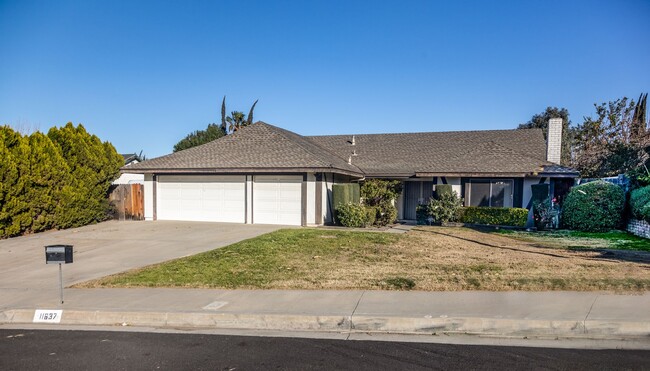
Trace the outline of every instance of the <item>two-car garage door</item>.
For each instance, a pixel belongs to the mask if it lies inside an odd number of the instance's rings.
[[[302,176],[252,176],[252,195],[247,195],[246,176],[202,176],[158,175],[156,203],[157,219],[166,220],[205,221],[246,223],[247,198],[252,205],[252,217],[248,219],[256,224],[276,224],[301,225],[302,196],[301,192]]]
[[[205,221],[245,223],[245,176],[159,176],[157,186],[157,220],[164,220]]]

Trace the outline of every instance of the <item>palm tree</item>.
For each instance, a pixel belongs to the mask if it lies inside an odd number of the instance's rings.
[[[242,127],[247,126],[246,117],[246,116],[243,112],[237,111],[233,111],[230,116],[227,117],[226,120],[228,124],[228,130],[231,132],[235,132]]]
[[[233,111],[230,116],[226,116],[226,107],[225,100],[226,98],[225,95],[222,101],[221,112],[221,127],[224,132],[231,133],[236,131],[241,128],[253,124],[253,115],[254,109],[258,101],[257,99],[252,106],[247,117],[243,112],[239,111]]]

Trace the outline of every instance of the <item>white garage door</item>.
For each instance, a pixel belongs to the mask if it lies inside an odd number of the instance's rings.
[[[259,224],[301,225],[301,213],[302,205],[301,198],[302,176],[255,176],[253,187],[253,223]]]
[[[159,176],[156,189],[157,195],[157,220],[163,220],[203,221],[245,223],[245,176]]]

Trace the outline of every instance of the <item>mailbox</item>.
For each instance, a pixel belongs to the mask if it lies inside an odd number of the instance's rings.
[[[73,245],[50,245],[45,247],[46,264],[62,264],[73,263]]]

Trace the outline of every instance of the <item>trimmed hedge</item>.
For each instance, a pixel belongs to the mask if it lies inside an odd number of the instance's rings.
[[[633,217],[637,219],[644,220],[650,223],[650,186],[645,186],[645,187],[637,189],[631,192],[630,197],[630,209]]]
[[[563,204],[563,209],[562,220],[565,227],[576,230],[590,232],[604,232],[618,228],[622,225],[625,202],[625,194],[623,190],[620,186],[600,180],[573,187],[567,196]]]
[[[358,183],[346,183],[344,184],[334,184],[332,187],[332,196],[335,210],[340,204],[345,204],[349,203],[360,204],[360,188]]]
[[[498,225],[524,227],[528,217],[529,209],[521,208],[506,208],[484,207],[477,207],[472,206],[468,207],[464,207],[461,212],[461,221],[465,223],[477,224]]]

